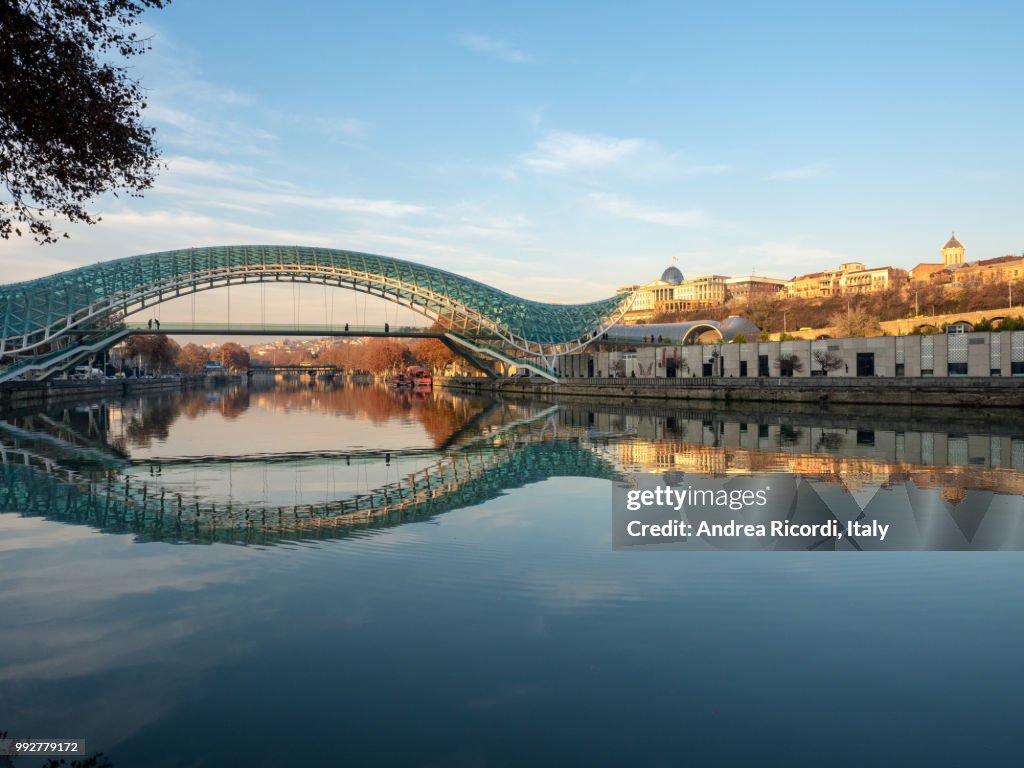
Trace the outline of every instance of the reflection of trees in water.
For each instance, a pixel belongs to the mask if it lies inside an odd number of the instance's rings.
[[[124,430],[125,436],[130,445],[144,447],[149,447],[153,439],[164,440],[168,437],[170,425],[174,422],[179,413],[178,405],[173,398],[159,397],[144,401],[144,405],[140,411],[134,413],[127,419]]]
[[[418,421],[436,446],[440,446],[454,433],[463,427],[483,409],[480,404],[464,397],[437,394],[432,391],[417,392],[406,389],[397,390],[374,385],[362,386],[328,384],[311,386],[298,381],[263,390],[254,388],[252,395],[259,407],[282,412],[301,410],[331,413],[369,421],[376,426],[396,420]]]
[[[220,412],[226,419],[231,420],[235,419],[247,410],[250,405],[250,394],[247,388],[239,388],[226,392],[220,402]]]
[[[168,437],[171,425],[181,416],[192,419],[211,411],[219,412],[226,420],[235,419],[250,407],[250,396],[248,390],[242,387],[234,387],[226,390],[208,391],[204,390],[187,392],[166,396],[154,396],[142,400],[138,410],[125,414],[124,434],[128,444],[137,447],[149,447],[153,439],[164,440]],[[115,436],[112,443],[117,441]]]
[[[233,387],[228,389],[208,391],[204,390],[182,393],[178,399],[180,413],[190,420],[212,411],[218,412],[227,419],[235,419],[249,408],[251,396],[247,388],[243,387]]]
[[[379,425],[398,420],[419,423],[437,448],[456,432],[468,424],[484,407],[475,399],[424,392],[388,389],[380,386],[341,386],[284,381],[283,385],[264,388],[233,387],[221,390],[201,390],[143,399],[138,410],[125,411],[124,443],[131,446],[149,447],[153,440],[165,440],[174,421],[181,417],[192,420],[209,413],[218,413],[226,420],[236,419],[252,406],[282,413],[302,411],[341,415]],[[121,443],[119,436],[111,435],[110,444]]]
[[[480,407],[471,407],[467,401],[442,398],[430,398],[420,402],[414,413],[421,423],[425,431],[436,446],[440,446],[458,430],[463,427],[480,411]]]

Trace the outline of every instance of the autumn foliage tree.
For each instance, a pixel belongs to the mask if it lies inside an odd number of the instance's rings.
[[[125,343],[124,355],[127,360],[141,362],[142,366],[148,369],[166,369],[175,366],[179,352],[179,347],[172,339],[164,335],[146,334],[130,336]]]
[[[148,8],[163,8],[170,0],[0,0],[0,180],[7,195],[0,197],[0,238],[29,233],[40,243],[56,242],[53,218],[91,224],[99,220],[85,205],[100,194],[121,189],[135,196],[152,186],[159,164],[153,129],[142,124],[142,112],[146,105],[142,87],[122,62],[149,49],[148,40],[137,35],[139,16]]]
[[[245,348],[234,342],[227,342],[221,346],[215,355],[215,359],[219,360],[224,368],[233,371],[243,371],[248,369],[250,364],[250,354]]]
[[[209,351],[195,344],[191,343],[180,349],[176,362],[178,369],[185,373],[195,373],[201,370],[210,359]]]
[[[459,355],[455,354],[448,346],[438,339],[428,338],[417,341],[410,349],[412,357],[421,365],[437,373],[442,373],[461,359]]]
[[[360,356],[360,367],[376,374],[383,374],[392,372],[405,367],[412,363],[412,358],[408,345],[388,339],[373,338],[364,344]]]
[[[324,364],[333,365],[342,370],[351,372],[359,369],[359,349],[362,345],[347,341],[340,341],[323,350],[320,355],[320,359]]]

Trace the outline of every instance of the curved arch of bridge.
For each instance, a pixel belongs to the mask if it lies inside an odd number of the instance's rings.
[[[293,246],[229,246],[185,249],[134,256],[95,264],[30,281],[0,287],[0,356],[29,356],[99,326],[115,326],[122,318],[157,304],[201,291],[255,282],[291,282],[324,284],[373,295],[417,311],[457,336],[512,355],[548,359],[580,350],[617,322],[632,303],[632,295],[619,295],[591,303],[574,305],[549,304],[523,299],[465,277],[436,268],[388,257],[334,249]]]

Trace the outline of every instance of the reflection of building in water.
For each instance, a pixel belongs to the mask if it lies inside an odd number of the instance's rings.
[[[1024,469],[1024,439],[1011,435],[979,434],[809,425],[793,423],[758,423],[754,421],[724,420],[721,414],[687,411],[656,415],[640,410],[616,414],[614,425],[619,433],[632,436],[615,440],[606,450],[625,470],[659,472],[670,470],[717,476],[761,472],[786,472],[811,477],[830,478],[849,487],[889,485],[911,477],[920,487],[951,488],[977,488],[1024,496],[1024,473],[1007,471]],[[612,426],[609,415],[565,408],[559,416],[565,423],[583,415],[592,430]]]
[[[671,456],[675,467],[689,471],[703,474],[716,475],[724,474],[727,469],[727,458],[724,450],[716,448],[688,447],[681,449],[677,446],[673,446],[671,451],[665,451],[666,455]]]
[[[965,488],[949,487],[944,487],[941,491],[941,497],[954,506],[957,506],[965,500],[967,496],[967,492]]]
[[[979,489],[1005,494],[1024,496],[1024,474],[974,465],[939,467],[918,465],[912,462],[895,462],[879,459],[841,456],[833,454],[797,453],[790,450],[750,449],[667,441],[647,441],[635,438],[625,442],[618,442],[609,447],[623,470],[658,472],[673,470],[713,476],[734,474],[788,473],[804,477],[825,479],[839,483],[852,490],[864,487],[888,486],[910,479],[919,487],[945,489],[943,497],[952,502],[962,501],[964,489]]]
[[[660,444],[647,440],[630,440],[615,445],[616,459],[621,466],[628,469],[639,468],[651,468],[661,465],[658,456],[658,449]]]
[[[723,474],[726,468],[724,452],[716,449],[664,441],[647,441],[638,439],[615,444],[616,459],[623,469],[645,471],[663,471],[668,470],[687,471],[713,475]]]
[[[680,409],[659,411],[643,406],[599,410],[577,405],[563,407],[558,415],[562,434],[585,436],[634,437],[630,440],[616,440],[615,457],[625,466],[641,466],[653,471],[668,468],[713,472],[738,471],[749,469],[821,473],[830,468],[839,472],[836,457],[850,461],[861,459],[884,466],[950,466],[1024,469],[1024,424],[1017,435],[892,428],[893,422],[860,419],[862,426],[826,426],[814,415],[802,422],[782,416],[772,416],[773,423],[763,423],[756,414],[744,417],[721,412]],[[841,415],[828,415],[827,420],[843,424]],[[885,429],[869,428],[874,424],[885,424]],[[729,455],[723,466],[722,455]],[[843,470],[853,471],[848,463]]]

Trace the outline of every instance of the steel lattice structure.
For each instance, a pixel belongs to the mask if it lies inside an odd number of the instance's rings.
[[[555,357],[581,349],[621,318],[633,297],[621,295],[588,304],[562,305],[529,301],[451,272],[390,257],[325,248],[256,245],[194,248],[141,255],[95,264],[30,281],[0,286],[0,356],[23,358],[69,344],[83,330],[116,325],[122,318],[155,304],[200,291],[244,283],[289,281],[337,286],[377,296],[418,311],[452,333],[505,356],[539,358],[549,370]]]

